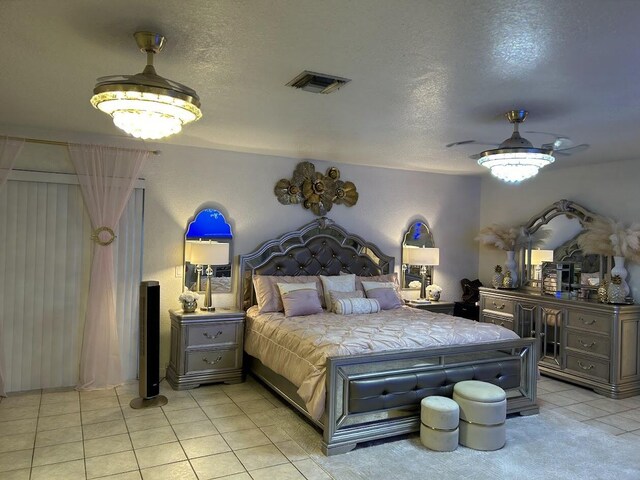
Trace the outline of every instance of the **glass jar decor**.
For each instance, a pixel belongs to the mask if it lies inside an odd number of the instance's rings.
[[[598,301],[602,303],[607,303],[608,301],[608,294],[609,280],[603,278],[597,290],[597,293]]]
[[[502,287],[503,285],[503,280],[504,278],[501,265],[496,265],[492,279],[491,283],[494,288]]]
[[[190,291],[186,291],[179,296],[179,300],[182,304],[182,309],[184,313],[192,313],[196,311],[197,307],[197,302],[199,295],[195,292]]]
[[[623,284],[623,279],[617,275],[612,275],[611,282],[608,287],[608,303],[625,303],[626,299],[626,295]]]

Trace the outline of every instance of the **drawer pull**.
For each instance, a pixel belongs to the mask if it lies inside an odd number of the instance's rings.
[[[578,341],[583,348],[591,348],[597,344],[597,342],[596,341],[592,341],[590,344],[588,344],[584,342],[580,339],[578,339]]]
[[[505,308],[505,304],[503,303],[499,305],[494,301],[493,303],[492,301],[493,306],[498,310],[503,310]]]
[[[584,317],[579,317],[580,321],[585,325],[592,325],[596,323],[596,321],[595,319],[591,319],[588,321],[583,318]]]
[[[590,370],[594,368],[595,366],[596,365],[590,364],[588,366],[582,365],[584,364],[580,361],[578,361],[578,365],[579,365],[581,369],[586,370]]]
[[[214,335],[213,336],[207,332],[203,332],[203,335],[207,338],[213,340],[220,336],[223,332],[221,331],[219,331]]]
[[[215,365],[221,361],[223,357],[224,356],[218,356],[213,362],[209,361],[206,357],[202,360],[203,362],[208,364],[209,365]]]

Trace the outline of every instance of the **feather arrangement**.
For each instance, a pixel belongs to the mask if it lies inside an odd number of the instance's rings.
[[[595,216],[588,221],[585,225],[585,230],[577,239],[579,245],[583,252],[590,254],[597,254],[611,256],[621,256],[635,262],[640,262],[640,224],[636,223],[626,226],[621,222],[614,219],[601,216]]]
[[[480,230],[476,240],[487,246],[506,251],[510,251],[514,250],[524,242],[524,232],[522,227],[508,227],[496,224],[494,224]]]

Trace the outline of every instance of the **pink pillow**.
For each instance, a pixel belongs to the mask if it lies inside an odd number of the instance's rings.
[[[356,276],[356,290],[360,290],[364,292],[364,289],[362,285],[362,281],[371,282],[390,282],[395,284],[398,291],[399,292],[400,287],[398,279],[397,273],[393,272],[395,273],[373,276]]]
[[[253,275],[253,282],[259,313],[280,312],[285,309],[276,283],[304,283],[315,282],[319,299],[322,306],[323,294],[322,285],[318,276],[283,276]]]
[[[282,294],[282,301],[284,308],[284,313],[286,317],[311,315],[311,314],[320,313],[323,311],[316,289],[297,289]]]
[[[363,281],[362,285],[366,293],[367,298],[378,300],[381,310],[386,310],[398,308],[402,306],[403,302],[393,282],[375,282]]]

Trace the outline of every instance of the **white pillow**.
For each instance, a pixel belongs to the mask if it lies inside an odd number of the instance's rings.
[[[391,288],[395,289],[397,285],[393,282],[386,282],[366,281],[362,281],[362,284],[365,291],[372,290],[370,289],[385,288]]]
[[[331,304],[330,291],[343,292],[355,292],[355,274],[345,274],[347,275],[327,276],[320,275],[319,276],[323,286],[324,293],[325,305],[328,310],[331,310]]]
[[[380,309],[380,305],[378,300],[365,298],[346,298],[337,300],[334,304],[334,309],[335,313],[342,315],[379,313]]]

